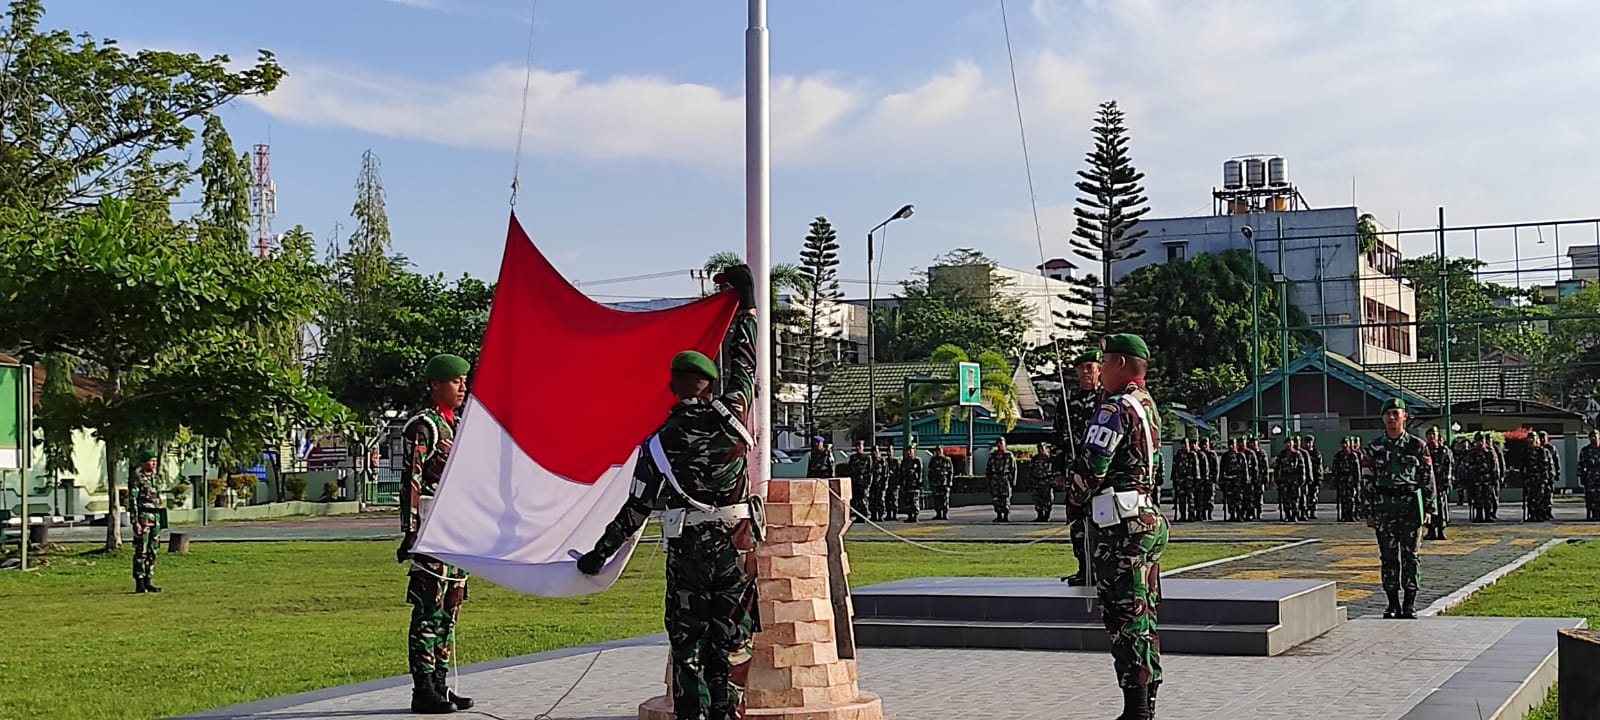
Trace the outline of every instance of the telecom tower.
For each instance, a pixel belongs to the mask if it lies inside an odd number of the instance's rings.
[[[256,242],[259,255],[264,258],[273,239],[272,221],[276,208],[276,195],[275,184],[270,175],[270,145],[257,143],[254,147],[254,182],[251,192],[252,212],[255,226]]]

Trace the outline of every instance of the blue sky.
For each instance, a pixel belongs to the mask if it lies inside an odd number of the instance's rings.
[[[1590,30],[1600,25],[1600,4],[1572,0],[1289,3],[1248,0],[1200,3],[1153,0],[1010,0],[1008,5],[1048,256],[1066,256],[1074,188],[1095,104],[1113,98],[1124,106],[1155,216],[1206,214],[1223,158],[1256,151],[1284,154],[1305,197],[1315,206],[1348,205],[1355,177],[1359,203],[1392,227],[1428,226],[1442,204],[1452,225],[1597,216],[1600,98],[1586,92],[1600,68]],[[237,61],[271,48],[290,74],[277,93],[227,107],[223,115],[239,148],[270,138],[279,197],[276,229],[302,224],[323,240],[348,217],[363,149],[380,156],[395,246],[423,271],[494,277],[503,241],[532,0],[283,0],[271,3],[204,0],[121,0],[117,2],[51,2],[45,24],[117,39],[125,46],[230,54]],[[997,0],[772,0],[773,256],[793,260],[813,216],[827,215],[841,234],[843,279],[864,279],[864,232],[906,202],[917,204],[916,217],[892,226],[882,268],[891,280],[957,246],[977,247],[1010,266],[1038,264]],[[717,250],[743,248],[743,1],[541,0],[518,216],[567,277],[582,281],[689,269]],[[603,300],[690,293],[698,286],[687,275],[591,288]],[[1486,260],[1512,258],[1509,237],[1481,242]],[[1564,230],[1563,244],[1595,241],[1593,228]],[[1522,257],[1554,249],[1525,241]],[[864,295],[864,285],[846,282],[846,293]]]

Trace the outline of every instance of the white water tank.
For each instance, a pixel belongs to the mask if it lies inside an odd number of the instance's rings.
[[[1267,160],[1267,172],[1269,185],[1276,187],[1288,186],[1289,182],[1288,179],[1287,160],[1280,156],[1273,156]]]
[[[1242,166],[1242,162],[1237,159],[1231,159],[1224,162],[1223,167],[1223,188],[1230,190],[1236,190],[1243,187]]]
[[[1257,188],[1266,186],[1266,164],[1264,160],[1260,158],[1246,158],[1243,162],[1246,185],[1253,188]]]

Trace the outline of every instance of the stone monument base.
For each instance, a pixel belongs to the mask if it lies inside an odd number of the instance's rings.
[[[852,702],[827,704],[793,708],[746,708],[745,718],[761,718],[767,720],[883,720],[882,699],[874,693],[863,692]],[[671,720],[675,718],[670,697],[659,696],[639,705],[638,716],[640,720]]]

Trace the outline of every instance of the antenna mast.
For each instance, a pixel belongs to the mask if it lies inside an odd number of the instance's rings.
[[[258,254],[264,258],[273,240],[272,227],[272,220],[276,210],[275,183],[270,176],[270,144],[256,144],[254,148],[254,183],[251,189],[251,202]]]

